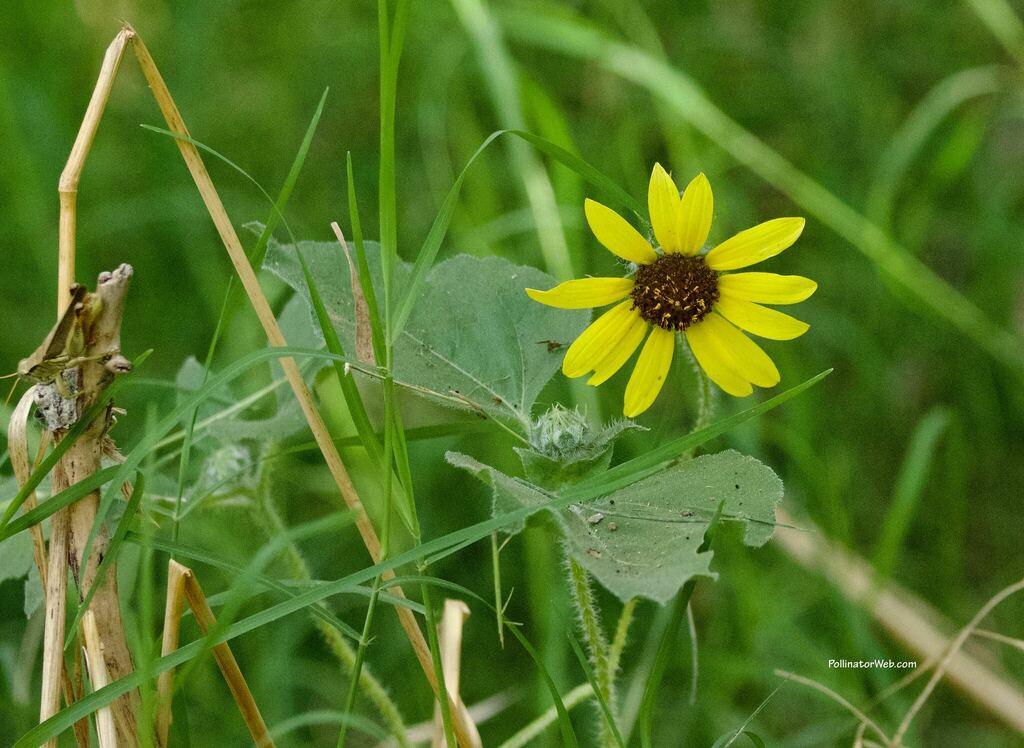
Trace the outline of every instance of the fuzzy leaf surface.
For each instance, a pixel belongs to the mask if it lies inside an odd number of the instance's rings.
[[[722,520],[744,524],[743,543],[761,547],[772,535],[775,524],[775,509],[783,494],[782,482],[773,471],[756,459],[729,450],[684,461],[598,499],[556,513],[571,554],[607,589],[624,601],[637,596],[664,603],[671,599],[687,580],[695,576],[716,577],[709,567],[713,552],[697,553],[706,529],[721,501],[726,501]],[[550,502],[550,494],[524,480],[509,476],[464,454],[450,452],[446,456],[449,463],[472,473],[493,488],[493,510],[496,515],[525,506],[537,506]],[[510,528],[517,533],[522,527]]]
[[[586,325],[588,312],[552,309],[530,300],[523,291],[527,287],[550,288],[555,279],[534,268],[516,265],[502,258],[460,255],[437,264],[427,276],[422,295],[395,345],[394,377],[401,382],[425,388],[446,397],[447,405],[457,405],[461,397],[491,415],[528,426],[531,410],[541,390],[559,368],[563,355],[561,348],[572,341]],[[317,282],[327,312],[350,356],[355,361],[355,312],[348,265],[337,242],[301,242],[297,245]],[[293,246],[271,241],[264,265],[309,303],[308,292]],[[378,297],[383,297],[378,244],[366,241],[367,260]],[[411,265],[400,262],[393,272],[396,298],[409,280]]]

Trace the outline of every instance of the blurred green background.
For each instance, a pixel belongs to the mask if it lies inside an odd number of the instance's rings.
[[[789,386],[831,366],[836,373],[801,397],[720,441],[762,458],[784,478],[788,505],[861,557],[885,556],[892,577],[960,626],[997,590],[1021,577],[1024,528],[1024,365],[1019,364],[1024,322],[1024,100],[1021,96],[1024,38],[1001,2],[647,2],[604,0],[550,4],[416,1],[398,87],[399,253],[412,258],[452,180],[486,135],[503,126],[525,126],[575,151],[641,198],[655,159],[683,180],[702,169],[716,192],[714,240],[776,215],[807,215],[808,226],[798,245],[763,269],[812,276],[821,290],[796,311],[813,329],[794,344],[767,344]],[[276,195],[322,91],[330,87],[326,110],[286,217],[298,237],[328,239],[332,219],[348,226],[343,158],[351,150],[367,236],[376,236],[378,78],[375,5],[369,2],[19,2],[0,3],[0,199],[4,220],[0,273],[0,368],[10,372],[47,332],[54,314],[58,178],[79,125],[106,46],[126,18],[146,40],[195,138],[228,155]],[[79,188],[79,280],[128,260],[136,269],[125,326],[125,351],[155,349],[143,376],[172,380],[185,357],[205,355],[232,269],[172,141],[138,125],[164,125],[133,59],[126,58]],[[829,657],[914,659],[821,577],[807,573],[772,546],[755,552],[726,541],[717,548],[718,583],[701,583],[694,601],[701,665],[696,704],[688,704],[690,652],[682,633],[661,694],[661,746],[704,745],[739,724],[775,686],[774,667],[814,677],[860,705],[904,673],[828,670]],[[809,210],[785,184],[763,179],[658,97],[591,61],[553,49],[574,40],[535,21],[537,10],[580,22],[685,72],[724,112],[836,197],[892,234],[898,245],[956,288],[1008,335],[989,346],[1006,349],[1003,362],[917,300],[833,229],[835,213]],[[582,225],[583,183],[526,149],[498,143],[471,170],[443,253],[496,254],[557,272],[606,273],[613,265]],[[270,725],[311,709],[338,709],[347,683],[305,616],[296,615],[235,642],[239,658]],[[506,550],[506,588],[516,587],[509,613],[541,647],[563,690],[582,681],[563,636],[570,615],[559,599],[559,555],[541,530]],[[550,703],[528,658],[513,643],[497,650],[493,621],[479,608],[468,628],[462,693],[470,704],[507,689],[516,703],[484,727],[485,743],[494,746]],[[470,438],[417,444],[413,454],[428,538],[485,517],[486,493],[439,460],[446,446],[489,448]],[[6,743],[32,725],[37,688],[19,689],[39,640],[21,614],[21,584],[0,584],[0,742]],[[791,683],[752,723],[771,746],[850,745],[855,723],[834,704]],[[914,723],[910,742],[930,746],[1019,746],[1020,736],[943,684]],[[210,661],[193,672],[184,695],[193,745],[243,745],[246,734]],[[430,717],[430,698],[388,612],[368,660],[413,723]],[[260,532],[240,532],[246,512],[230,505],[193,516],[182,538],[242,561],[262,544]],[[309,519],[337,505],[321,467],[313,458],[291,462],[277,475],[289,521]],[[210,169],[236,226],[268,216],[265,199],[238,174],[210,158]],[[344,540],[306,548],[314,577],[333,578],[364,565],[364,553],[347,532]],[[674,393],[643,420],[653,431],[628,443],[633,452],[688,427],[691,400]],[[481,545],[442,563],[435,572],[490,595],[489,552]],[[174,397],[166,388],[134,387],[124,396],[123,445],[140,432],[147,408],[167,410]],[[263,343],[254,316],[239,313],[216,362],[218,367]],[[984,627],[1020,638],[1024,599],[999,606]],[[1022,652],[985,645],[981,657],[1024,681]],[[625,661],[627,680],[659,611],[646,604]],[[333,744],[334,728],[312,727],[289,734],[283,745]],[[894,726],[911,701],[915,685],[877,710],[879,721]],[[617,380],[599,394],[602,415],[615,416],[624,383]],[[556,205],[560,223],[537,228],[532,206]],[[211,593],[224,587],[223,575],[203,568],[201,579]],[[266,288],[279,308],[287,301],[284,286],[267,277]],[[590,737],[588,706],[575,710],[582,741]],[[364,609],[353,605],[342,617],[359,627]],[[493,459],[508,452],[495,436]],[[940,292],[931,303],[955,306]]]

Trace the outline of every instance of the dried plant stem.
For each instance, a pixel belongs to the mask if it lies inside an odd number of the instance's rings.
[[[1016,583],[1005,587],[990,599],[958,634],[949,645],[947,650],[936,666],[930,679],[909,709],[900,724],[894,736],[895,745],[900,745],[903,737],[909,728],[912,721],[929,697],[945,673],[952,660],[975,629],[994,608],[1010,596],[1024,590],[1024,578]]]
[[[785,671],[776,669],[774,674],[792,681],[807,686],[824,694],[848,711],[857,718],[861,725],[865,725],[877,734],[886,746],[895,745],[892,741],[871,718],[840,695],[826,686],[814,680]]]
[[[59,224],[58,299],[58,316],[63,312],[69,298],[70,287],[74,283],[76,251],[77,188],[85,161],[97,131],[129,39],[133,36],[132,30],[126,26],[120,30],[106,51],[99,75],[77,136],[59,182],[60,213]]]
[[[945,658],[944,674],[948,682],[990,713],[1018,731],[1024,732],[1024,694],[1016,683],[961,649],[949,650],[951,626],[925,602],[892,582],[877,585],[868,563],[825,539],[822,533],[805,520],[796,522],[782,509],[777,514],[778,523],[804,526],[809,532],[784,531],[776,533],[773,543],[803,567],[823,573],[851,602],[862,606],[900,643],[923,660]]]
[[[566,559],[569,575],[569,585],[579,616],[581,629],[597,682],[602,697],[614,714],[616,710],[615,690],[611,670],[611,663],[609,646],[602,627],[599,610],[587,571],[566,551]],[[614,745],[614,738],[607,725],[603,712],[599,707],[597,712],[600,735],[602,745]]]
[[[453,700],[458,703],[462,700],[459,695],[462,636],[463,625],[470,614],[470,609],[463,601],[455,599],[445,599],[439,635],[439,643],[446,687]],[[434,713],[434,729],[431,748],[452,748],[445,739],[444,730],[440,705],[436,703]]]
[[[93,691],[98,690],[109,684],[109,675],[104,662],[103,646],[97,626],[95,616],[92,610],[88,610],[83,616],[81,621],[87,665]],[[118,744],[116,726],[110,705],[98,709],[96,713],[96,729],[100,748],[116,748]]]
[[[183,597],[189,604],[197,624],[204,635],[216,626],[216,620],[203,592],[191,569],[185,567],[171,558],[169,562],[168,575],[169,580],[162,653],[165,655],[177,648]],[[245,679],[229,646],[225,641],[212,647],[214,657],[256,746],[273,747],[274,743]],[[158,687],[160,710],[158,714],[158,737],[161,745],[166,745],[169,726],[173,691],[173,670],[160,675]]]
[[[47,574],[45,581],[45,607],[42,680],[40,702],[40,723],[51,717],[60,709],[60,684],[64,668],[63,653],[66,619],[68,533],[70,524],[70,510],[65,508],[58,511],[52,515]],[[47,748],[56,748],[58,742],[54,739],[46,743]]]
[[[197,149],[189,139],[177,138],[176,143],[218,232],[271,346],[282,347],[287,343]],[[356,513],[356,526],[374,563],[381,559],[381,543],[368,517],[336,447],[294,360],[282,357],[279,362],[299,403],[339,491],[348,508]],[[191,137],[173,99],[147,48],[131,27],[126,25],[118,36],[127,35],[143,73],[170,130],[176,134]],[[430,650],[412,612],[404,607],[396,605],[396,612],[427,680],[438,697],[442,697],[433,668]],[[480,745],[479,737],[466,708],[452,704],[455,731],[463,748],[474,748]],[[402,589],[394,587],[391,594],[402,596]],[[386,580],[394,577],[390,571],[382,576]]]
[[[177,649],[179,644],[180,620],[182,615],[185,597],[184,592],[184,570],[187,568],[172,561],[168,566],[167,587],[162,636],[161,655],[165,655]],[[172,717],[173,679],[174,670],[167,670],[158,676],[156,729],[157,745],[162,748],[168,745],[169,733]]]
[[[19,486],[24,485],[33,471],[38,468],[52,439],[50,431],[43,431],[33,465],[29,464],[27,426],[34,400],[35,387],[31,387],[23,395],[11,416],[8,426],[8,449],[14,474]],[[33,557],[43,587],[44,601],[49,598],[46,593],[49,563],[41,523],[35,523],[29,530],[33,546]],[[78,694],[70,675],[62,664],[56,676],[60,679],[65,703],[70,704],[77,700]],[[81,748],[89,748],[89,727],[86,718],[75,722],[74,731],[77,745]],[[34,490],[27,495],[22,511],[28,512],[37,506],[36,494]],[[51,661],[48,668],[44,667],[44,674],[52,679],[56,665]],[[53,696],[49,691],[52,683],[48,683],[44,703],[52,703]]]

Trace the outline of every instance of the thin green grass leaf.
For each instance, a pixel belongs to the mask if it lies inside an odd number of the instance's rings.
[[[154,661],[151,674],[156,675],[191,660],[208,647],[233,639],[373,579],[377,574],[442,553],[488,537],[493,531],[519,524],[545,507],[523,507],[447,534],[344,577],[321,585],[249,616]],[[86,696],[30,730],[16,744],[17,748],[39,745],[68,729],[78,720],[138,686],[140,676],[136,671]],[[210,382],[179,409],[183,412],[209,396],[212,391],[257,362],[279,356],[306,356],[330,359],[332,354],[290,347],[257,351],[236,362]],[[726,430],[776,407],[823,378],[828,372],[823,373],[768,401],[693,434],[684,449],[696,447]],[[554,498],[546,507],[550,510],[563,509],[571,504],[601,495],[601,488],[589,487]],[[148,451],[149,438],[135,450]],[[518,640],[521,634],[511,627]],[[167,433],[161,427],[155,433]]]
[[[696,579],[692,578],[685,583],[675,600],[668,623],[659,642],[654,662],[646,682],[638,716],[638,726],[641,744],[645,748],[651,748],[653,716],[660,685],[671,651],[674,640],[683,620],[696,584]],[[726,503],[723,499],[718,505],[714,515],[709,523],[704,535],[704,539],[697,553],[707,552],[710,548],[712,539],[722,517]]]
[[[175,558],[183,558],[219,569],[232,576],[244,572],[244,567],[230,562],[203,551],[172,541],[151,538],[147,541],[153,549],[166,552]],[[354,641],[359,640],[359,632],[333,615],[323,605],[310,606],[312,614],[323,620]],[[256,582],[287,597],[294,597],[295,593],[286,585],[263,575],[252,575]],[[129,531],[125,539],[129,543],[144,545],[145,539],[143,535]],[[207,601],[213,606],[216,596],[210,596]]]
[[[403,329],[420,294],[420,289],[437,255],[453,216],[465,178],[470,168],[487,148],[496,140],[505,134],[520,138],[566,165],[586,180],[617,198],[618,202],[632,207],[637,205],[636,201],[615,184],[612,180],[571,152],[539,136],[527,132],[515,130],[498,130],[488,136],[469,159],[449,190],[420,249],[390,333],[390,341],[395,341]]]
[[[905,249],[886,232],[775,151],[716,106],[690,76],[638,48],[623,43],[585,24],[555,14],[518,9],[504,15],[504,26],[512,35],[526,43],[592,61],[614,74],[645,89],[671,107],[674,112],[739,161],[857,249],[881,272],[923,307],[965,335],[989,355],[1019,373],[1024,370],[1024,338],[994,323],[978,306]],[[996,0],[990,0],[987,5],[1003,4]]]
[[[928,412],[917,425],[911,438],[896,483],[889,509],[884,517],[872,558],[875,573],[882,579],[889,579],[896,567],[901,549],[923,495],[925,486],[933,467],[939,442],[951,422],[951,413],[947,408],[939,406]]]
[[[592,688],[597,699],[607,725],[619,748],[625,748],[624,742],[608,703],[602,694],[597,678],[589,661],[574,633],[570,630],[566,633],[571,647]]]

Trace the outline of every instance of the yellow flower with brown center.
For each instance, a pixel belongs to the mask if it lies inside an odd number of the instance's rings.
[[[624,415],[634,417],[648,409],[658,395],[667,376],[675,348],[675,333],[682,333],[700,367],[721,389],[737,398],[751,394],[754,386],[771,388],[781,380],[777,368],[767,354],[742,331],[767,339],[790,340],[809,330],[809,325],[763,304],[795,304],[808,298],[818,287],[812,279],[761,272],[725,273],[756,264],[780,253],[796,242],[805,225],[803,217],[773,219],[741,232],[702,254],[712,224],[713,196],[709,182],[702,172],[680,194],[671,176],[656,163],[649,184],[648,203],[655,244],[644,238],[632,225],[608,207],[587,198],[584,209],[589,226],[600,243],[619,258],[637,266],[631,278],[594,277],[568,281],[546,291],[525,289],[530,298],[556,308],[581,309],[619,303],[592,322],[568,349],[561,368],[567,377],[591,375],[587,384],[600,385],[617,372],[644,343],[624,393]]]

